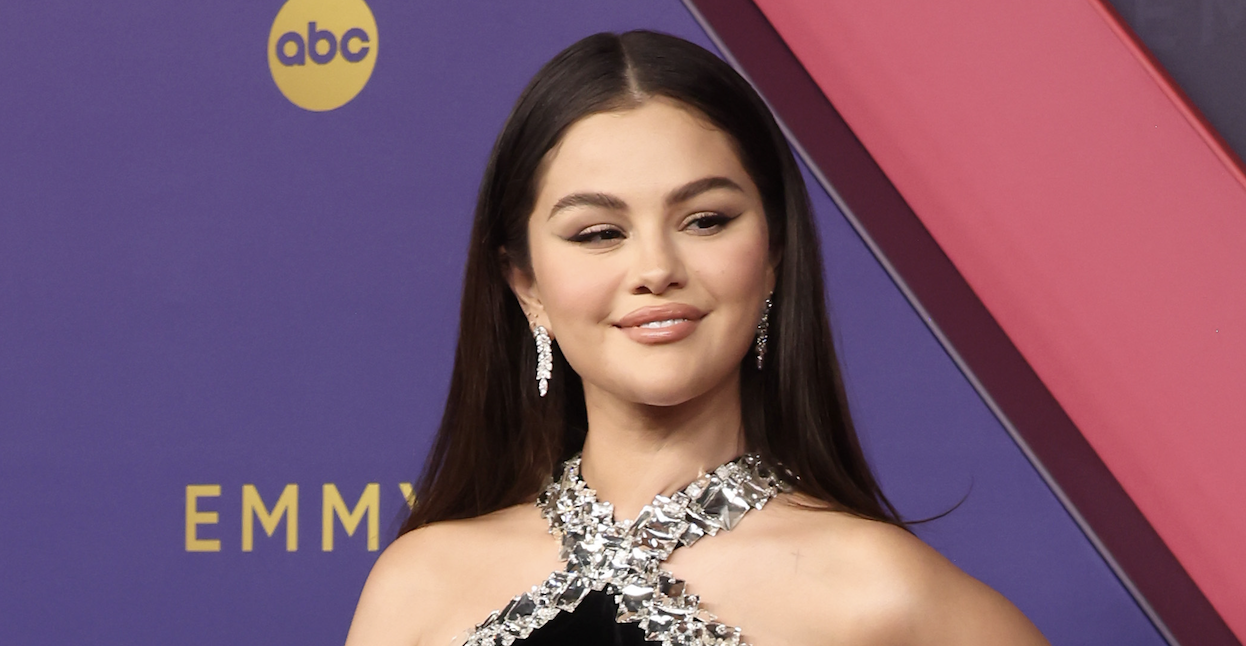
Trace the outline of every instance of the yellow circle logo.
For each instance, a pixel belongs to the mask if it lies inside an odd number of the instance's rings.
[[[273,79],[284,96],[297,106],[312,111],[328,111],[340,107],[355,97],[367,83],[374,69],[378,48],[378,32],[374,16],[364,0],[287,0],[278,13],[271,28],[268,46],[268,62]]]

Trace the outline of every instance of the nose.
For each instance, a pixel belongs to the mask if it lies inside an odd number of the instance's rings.
[[[635,269],[633,292],[640,294],[646,293],[661,294],[673,288],[683,287],[686,283],[686,269],[677,244],[669,233],[653,231],[644,233],[638,232],[634,235]]]

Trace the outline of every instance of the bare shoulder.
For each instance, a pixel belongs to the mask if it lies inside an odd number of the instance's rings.
[[[1040,646],[1048,644],[1036,627],[1006,598],[967,574],[907,530],[886,523],[860,518],[846,513],[812,510],[783,501],[774,515],[773,524],[781,528],[792,549],[807,560],[796,586],[807,594],[794,597],[806,612],[826,614],[820,600],[836,599],[852,632],[845,644],[953,644],[967,646],[1007,643],[1024,646]]]
[[[421,644],[447,644],[485,618],[490,610],[537,581],[530,581],[550,557],[556,558],[556,548],[551,548],[540,517],[531,505],[510,508],[476,518],[435,523],[400,536],[379,556],[364,586],[347,639],[347,646],[413,646]]]

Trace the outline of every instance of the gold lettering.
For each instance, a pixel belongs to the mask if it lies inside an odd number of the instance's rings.
[[[298,535],[298,484],[287,484],[271,512],[266,507],[255,486],[251,484],[244,484],[242,491],[242,551],[249,552],[253,550],[254,540],[254,521],[257,516],[266,535],[272,537],[283,517],[287,518],[286,531],[286,550],[290,552],[297,551]]]
[[[334,516],[341,520],[347,536],[352,536],[366,513],[368,522],[367,529],[367,551],[377,551],[379,547],[379,483],[369,483],[353,509],[348,510],[345,502],[335,484],[327,483],[323,485],[322,524],[322,551],[332,551],[334,547]]]
[[[197,530],[199,525],[219,523],[219,513],[215,511],[198,511],[198,499],[202,497],[219,497],[221,492],[221,485],[187,485],[185,510],[186,514],[185,533],[185,547],[187,552],[220,552],[220,539],[202,539],[198,538]]]
[[[403,498],[406,502],[409,509],[413,509],[416,501],[412,483],[406,482],[400,482],[398,485],[402,494]]]

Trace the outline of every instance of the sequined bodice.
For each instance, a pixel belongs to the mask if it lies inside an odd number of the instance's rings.
[[[670,645],[734,646],[740,644],[740,628],[720,624],[714,615],[701,607],[699,596],[688,591],[688,586],[661,566],[678,547],[689,546],[705,536],[735,527],[750,509],[759,509],[786,487],[780,476],[757,456],[749,453],[721,466],[669,497],[659,495],[633,520],[614,521],[612,504],[599,501],[580,476],[580,456],[567,461],[538,497],[537,505],[549,522],[549,531],[561,541],[560,559],[567,563],[564,570],[553,572],[545,581],[513,599],[503,610],[493,612],[468,638],[466,645],[508,645],[528,639],[561,615],[575,612],[581,604],[592,605],[594,616],[600,615],[603,602],[613,597],[615,623],[637,625],[645,640]]]

